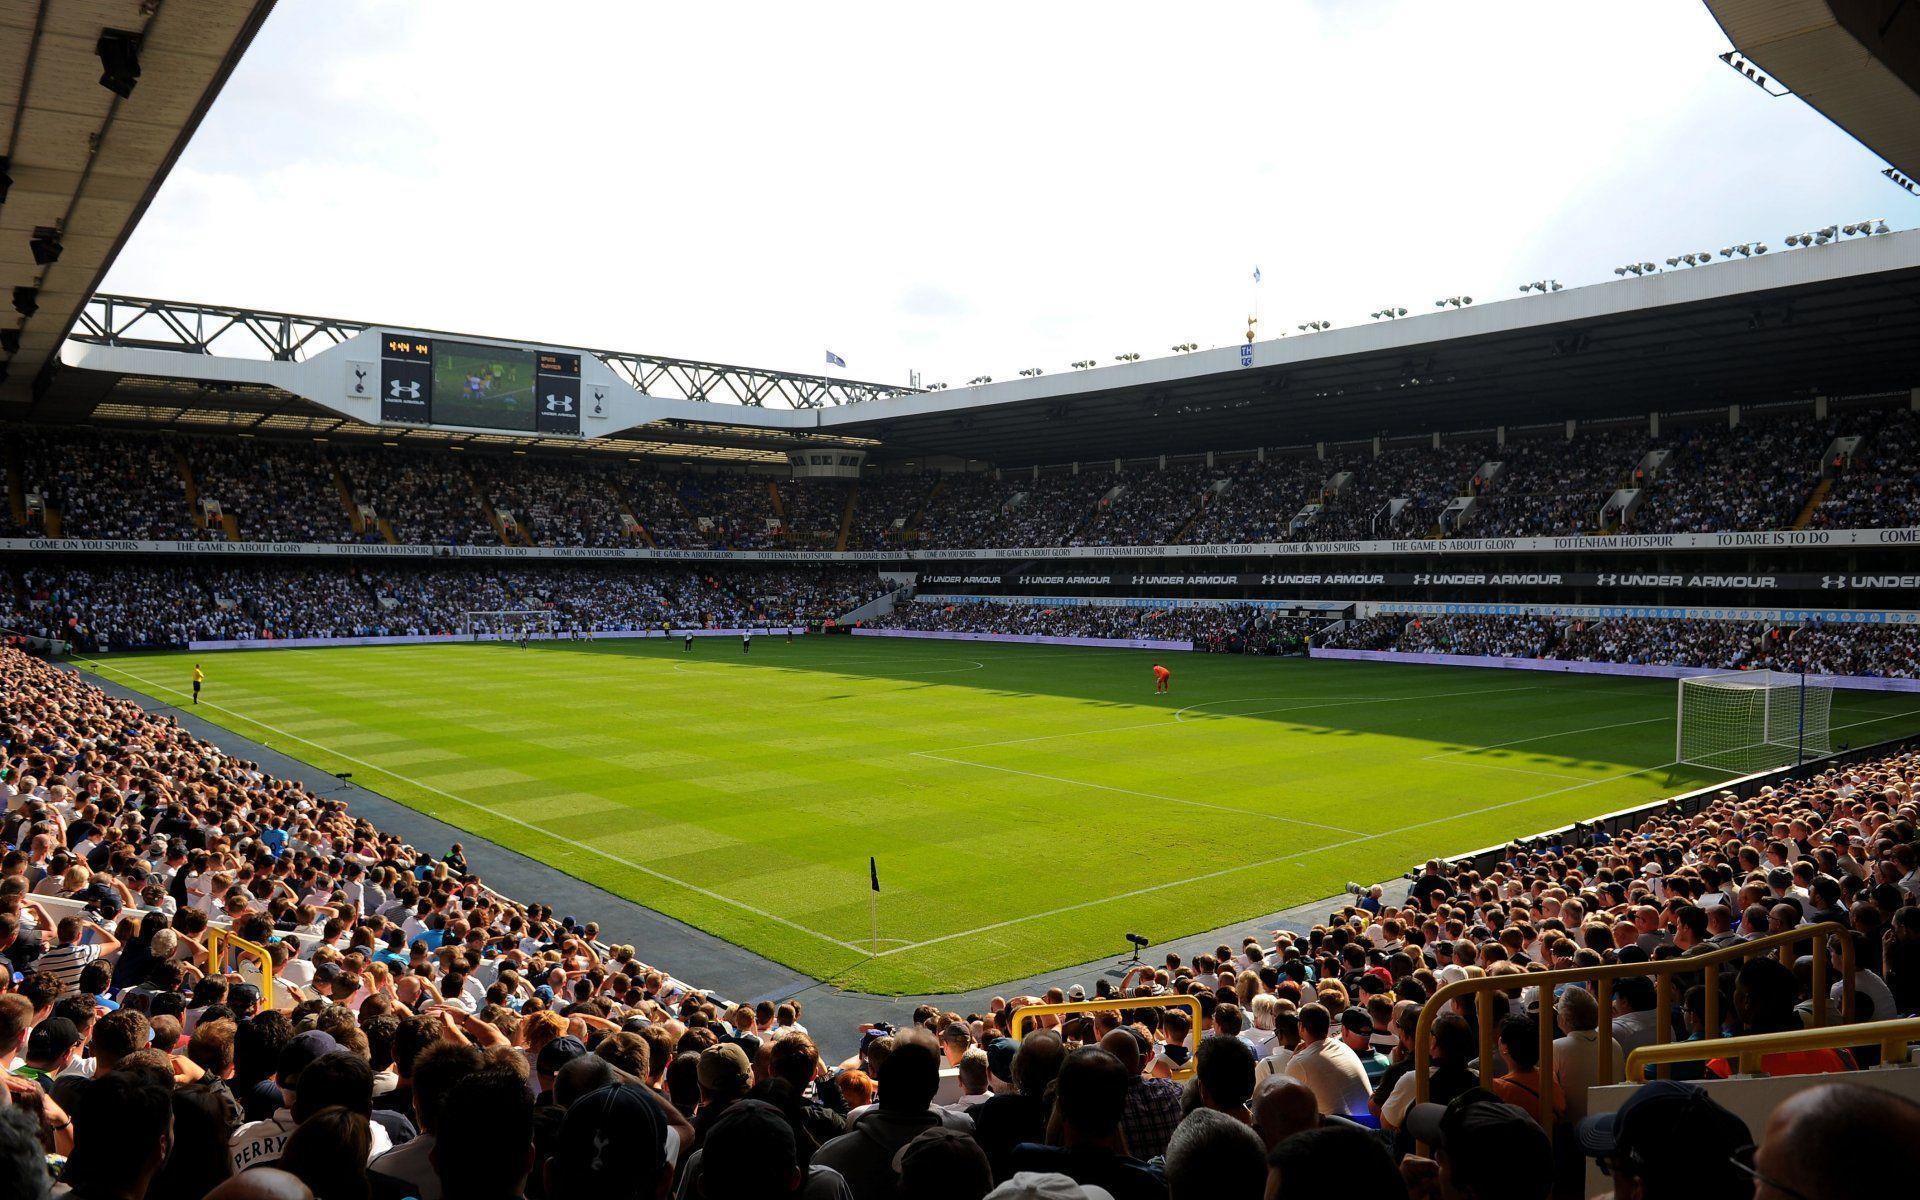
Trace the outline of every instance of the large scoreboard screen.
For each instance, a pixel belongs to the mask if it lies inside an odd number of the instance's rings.
[[[579,434],[580,354],[390,334],[382,342],[381,420],[393,422],[446,425],[531,433]]]
[[[435,339],[432,360],[432,418],[435,423],[529,432],[536,429],[534,355],[530,350],[467,344]]]

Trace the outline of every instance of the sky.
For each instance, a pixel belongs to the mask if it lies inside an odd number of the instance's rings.
[[[1878,174],[1883,162],[1796,98],[1770,99],[1716,58],[1727,42],[1699,0],[1399,2],[838,4],[281,0],[106,279],[103,290],[810,372],[903,385],[1066,370],[1072,360],[1236,343],[1256,309],[1263,339],[1312,319],[1359,325],[1383,305],[1427,312],[1444,295],[1506,301],[1527,281],[1610,282],[1615,266],[1749,241],[1876,217],[1899,229],[1920,222],[1915,202]]]

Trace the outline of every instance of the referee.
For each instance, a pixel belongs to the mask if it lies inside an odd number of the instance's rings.
[[[197,662],[192,669],[192,701],[195,706],[200,702],[200,696],[204,680],[204,672]]]

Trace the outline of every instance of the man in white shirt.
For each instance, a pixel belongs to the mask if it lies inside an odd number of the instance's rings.
[[[1625,1057],[1618,1043],[1609,1038],[1604,1048],[1600,1046],[1597,1033],[1598,1007],[1595,998],[1582,987],[1570,986],[1560,992],[1555,1004],[1560,1026],[1567,1033],[1554,1042],[1552,1064],[1555,1080],[1567,1104],[1567,1119],[1572,1122],[1584,1118],[1588,1110],[1588,1090],[1598,1082],[1602,1052],[1611,1059],[1610,1079],[1618,1081],[1623,1078]]]
[[[1332,1017],[1324,1006],[1310,1003],[1299,1010],[1302,1044],[1285,1067],[1286,1076],[1300,1081],[1313,1091],[1322,1115],[1360,1116],[1368,1113],[1370,1090],[1365,1068],[1357,1055],[1341,1041],[1328,1038]]]

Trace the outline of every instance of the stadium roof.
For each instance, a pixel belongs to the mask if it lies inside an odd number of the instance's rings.
[[[1905,0],[1706,0],[1706,5],[1738,53],[1912,179],[1920,176],[1920,6]]]
[[[0,385],[0,416],[20,415],[29,401],[35,378],[61,343],[274,3],[264,0],[0,0],[0,155],[12,183],[0,205],[0,327],[20,337]],[[137,81],[125,99],[103,85],[104,63],[98,51],[103,34],[133,34]],[[38,262],[31,243],[42,229],[57,231],[59,255],[50,265]],[[16,289],[33,289],[30,314],[18,312]]]
[[[1020,466],[1491,429],[1787,401],[1908,391],[1920,383],[1920,231],[1877,235],[1359,326],[1066,373],[805,410],[706,402],[639,391],[640,379],[622,378],[629,401],[587,446],[614,452],[771,459],[784,450],[824,442],[865,447],[877,461],[946,456]],[[96,331],[69,343],[39,413],[57,417],[302,433],[579,445],[564,439],[377,426],[354,420],[338,399],[350,343],[335,345],[307,361],[238,360],[189,344],[161,350],[155,341]],[[203,306],[181,306],[171,319],[184,327]],[[166,302],[141,301],[164,317]]]
[[[1908,390],[1920,384],[1920,231],[1907,231],[1746,258],[1259,343],[1246,367],[1236,347],[914,397],[825,414],[832,427],[878,438],[888,454],[964,454],[1006,464],[1034,464],[1465,431],[1780,401]]]

